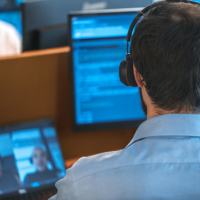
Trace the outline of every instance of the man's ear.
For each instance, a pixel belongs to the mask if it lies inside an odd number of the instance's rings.
[[[133,64],[133,68],[135,80],[138,86],[139,87],[145,86],[144,85],[142,81],[141,82],[142,78],[141,76],[135,67]]]

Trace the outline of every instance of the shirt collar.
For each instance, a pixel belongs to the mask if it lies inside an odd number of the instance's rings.
[[[133,138],[127,147],[139,140],[144,139],[148,137],[155,137],[160,136],[158,137],[165,136],[172,136],[183,137],[187,136],[188,137],[200,137],[200,115],[198,114],[166,114],[164,115],[160,115],[149,119],[142,123],[137,130]]]

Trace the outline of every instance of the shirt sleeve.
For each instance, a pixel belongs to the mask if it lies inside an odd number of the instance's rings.
[[[77,193],[74,188],[74,185],[71,172],[70,173],[70,169],[69,168],[66,172],[66,176],[62,179],[57,182],[56,183],[55,185],[58,191],[56,195],[50,198],[49,200],[78,200]]]

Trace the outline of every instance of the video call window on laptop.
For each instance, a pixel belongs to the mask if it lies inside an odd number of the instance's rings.
[[[89,130],[106,128],[129,127],[134,127],[139,125],[146,117],[141,107],[139,92],[139,88],[127,87],[120,82],[119,75],[119,64],[124,58],[125,60],[127,43],[126,38],[129,27],[132,21],[141,9],[142,8],[134,8],[132,9],[118,9],[88,12],[74,12],[69,15],[71,51],[73,88],[74,108],[74,126],[75,130]]]
[[[33,189],[38,189],[47,187],[54,185],[56,181],[64,177],[65,175],[65,167],[57,137],[56,130],[52,119],[47,119],[45,120],[35,121],[16,125],[8,126],[0,128],[0,197],[6,195],[11,195],[15,193],[26,192],[30,191]]]

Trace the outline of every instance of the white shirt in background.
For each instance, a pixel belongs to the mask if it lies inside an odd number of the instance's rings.
[[[0,21],[0,56],[9,56],[19,54],[21,53],[22,46],[22,42],[20,34],[18,32],[14,26],[10,24],[3,21]]]

